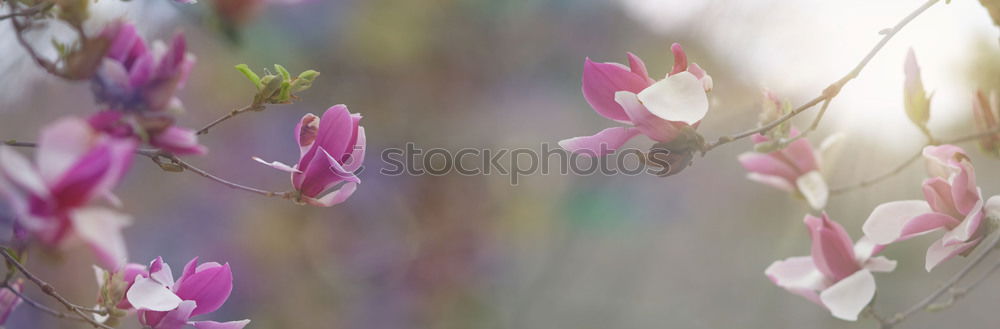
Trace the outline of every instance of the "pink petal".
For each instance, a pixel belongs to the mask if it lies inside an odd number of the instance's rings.
[[[157,257],[151,264],[149,267],[149,277],[164,286],[168,288],[173,287],[175,282],[173,276],[172,271],[170,266],[162,260],[162,257]]]
[[[916,200],[908,200],[906,201],[895,201],[882,204],[876,207],[863,225],[863,232],[877,244],[886,244],[903,240],[942,228],[951,227],[958,224],[958,220],[946,215],[932,212],[927,202]]]
[[[131,218],[124,214],[106,208],[90,207],[73,211],[71,218],[77,234],[93,251],[99,261],[99,265],[108,270],[113,271],[126,265],[127,251],[124,239],[121,232],[122,228],[130,224]]]
[[[93,130],[85,120],[74,118],[63,118],[43,128],[39,138],[36,156],[39,171],[43,179],[51,184],[56,182],[90,150],[94,142],[95,135]]]
[[[838,281],[852,274],[860,269],[853,251],[854,247],[850,237],[846,231],[840,224],[830,220],[825,213],[820,217],[806,216],[804,221],[809,228],[812,240],[811,255],[817,269],[832,280]]]
[[[977,238],[972,241],[945,246],[942,239],[935,241],[927,250],[925,261],[925,269],[929,272],[938,265],[944,261],[962,253],[977,245],[981,240],[981,238]]]
[[[788,181],[790,186],[794,186],[799,175],[798,171],[787,163],[772,155],[753,152],[747,152],[739,155],[738,160],[743,167],[749,172],[772,176],[781,177]]]
[[[318,133],[320,118],[313,114],[308,113],[301,118],[301,119],[297,124],[295,128],[295,139],[300,148],[300,157],[305,155],[305,154],[314,143]]]
[[[951,163],[958,157],[966,157],[965,151],[961,148],[954,145],[947,144],[936,146],[926,146],[922,151],[926,164],[929,175],[934,177],[949,178],[954,173],[958,172],[959,168]]]
[[[856,321],[861,311],[870,303],[876,292],[875,279],[869,270],[860,270],[834,284],[820,293],[820,298],[823,304],[830,310],[832,315],[837,318],[849,321]]]
[[[956,244],[970,240],[979,230],[981,228],[984,217],[983,208],[983,201],[979,199],[979,202],[975,204],[973,209],[963,219],[959,224],[949,231],[945,233],[941,239],[943,245],[948,246]]]
[[[305,166],[305,171],[301,174],[293,174],[293,184],[295,180],[301,183],[296,187],[301,191],[304,196],[311,197],[316,197],[325,190],[342,181],[360,182],[360,180],[352,173],[345,170],[327,151],[319,147],[319,152],[318,156],[312,158],[313,162]],[[299,167],[304,166],[300,162]]]
[[[635,74],[646,78],[647,84],[651,84],[656,81],[650,78],[646,67],[643,61],[639,57],[632,53],[628,51],[627,55],[629,63],[630,71]]]
[[[126,297],[130,304],[137,309],[161,312],[173,310],[181,304],[182,299],[169,289],[160,283],[150,278],[137,278],[126,293]]]
[[[765,275],[775,284],[793,293],[800,295],[813,302],[821,304],[817,291],[825,288],[825,278],[816,268],[811,257],[792,257],[781,261],[777,261],[771,264],[765,271]]]
[[[965,214],[969,213],[978,203],[981,207],[981,200],[976,183],[975,173],[971,164],[967,161],[962,161],[957,164],[960,168],[958,173],[951,178],[950,182],[952,187],[951,194],[955,203],[955,207],[960,213]]]
[[[677,74],[681,72],[687,71],[688,65],[686,54],[679,43],[673,43],[671,46],[671,51],[674,56],[674,63],[671,71],[669,75],[673,75]]]
[[[942,178],[938,177],[932,177],[923,181],[922,188],[925,198],[933,211],[949,215],[957,218],[964,216],[956,209],[952,195],[952,188],[950,184]]]
[[[326,167],[325,161],[314,162],[314,158],[321,155],[318,149],[323,149],[329,152],[337,152],[340,150],[346,150],[354,132],[352,127],[353,119],[346,106],[341,104],[333,106],[326,110],[320,120],[317,134],[315,142],[300,159],[299,164],[299,169],[305,172],[309,171],[309,165],[313,163],[317,163]]]
[[[314,206],[329,207],[344,202],[355,192],[358,183],[348,182],[345,183],[338,189],[325,195],[318,199],[310,198],[305,198],[306,202]]]
[[[353,149],[348,157],[345,161],[343,166],[345,171],[354,172],[358,170],[362,165],[364,160],[366,144],[366,139],[365,132],[363,127],[358,127],[357,139],[355,141]]]
[[[249,320],[243,320],[239,321],[234,321],[226,322],[222,323],[213,321],[196,321],[189,323],[193,326],[198,329],[241,329],[251,322]]]
[[[196,307],[197,305],[195,301],[186,300],[186,301],[181,302],[177,308],[162,315],[153,327],[153,329],[180,329],[187,325],[190,318],[193,317],[192,312]]]
[[[174,290],[178,296],[185,300],[192,300],[197,302],[197,308],[191,312],[191,316],[195,316],[215,311],[228,299],[233,287],[232,283],[233,279],[231,270],[228,264],[212,266],[208,262],[209,266],[197,268],[193,274],[189,274],[189,270],[186,266],[185,274],[181,280],[175,285]]]
[[[150,144],[177,155],[205,155],[209,150],[204,146],[199,144],[196,132],[192,130],[175,126],[171,126],[158,134],[151,136]]]
[[[597,113],[609,119],[623,122],[629,120],[621,106],[614,99],[616,91],[629,91],[637,94],[651,84],[648,76],[635,73],[623,65],[616,63],[601,63],[593,62],[588,57],[585,61],[582,78],[582,92],[585,99]],[[634,67],[631,70],[644,70],[644,68]]]
[[[819,168],[817,158],[813,148],[807,139],[799,139],[787,145],[781,152],[787,156],[787,158],[793,162],[800,172],[808,172],[820,169]],[[796,131],[793,135],[799,135]]]
[[[16,281],[10,284],[10,288],[3,288],[0,292],[0,326],[3,326],[12,312],[23,300],[17,294],[10,290],[15,289],[18,293],[22,292],[22,284],[20,281]]]
[[[680,133],[680,129],[688,124],[677,122],[671,122],[663,119],[651,114],[639,100],[636,94],[628,91],[620,91],[615,94],[615,101],[623,107],[630,121],[645,135],[651,139],[660,142],[668,142],[674,139]]]
[[[582,155],[595,157],[609,155],[625,144],[627,141],[641,133],[639,129],[631,127],[611,127],[603,130],[594,135],[590,136],[577,137],[559,141],[559,146],[573,153],[578,153]]]

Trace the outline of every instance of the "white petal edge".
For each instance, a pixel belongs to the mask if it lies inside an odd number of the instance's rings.
[[[834,284],[820,293],[820,298],[824,305],[830,310],[832,315],[836,318],[848,321],[856,321],[861,311],[870,303],[876,292],[875,280],[870,270],[862,269]]]
[[[178,296],[161,284],[150,278],[138,277],[126,293],[127,300],[137,309],[156,311],[169,311],[177,308],[182,301]]]
[[[877,244],[887,244],[893,242],[900,237],[905,223],[914,217],[932,211],[928,203],[922,200],[905,200],[903,201],[895,201],[881,204],[874,209],[863,225],[863,232]]]
[[[252,157],[252,159],[260,163],[279,170],[290,173],[302,173],[301,171],[293,167],[278,161],[268,162],[258,157]]]
[[[796,181],[796,186],[800,192],[812,208],[816,210],[821,210],[825,208],[829,195],[829,190],[822,174],[818,171],[814,170],[799,177]]]
[[[652,114],[666,120],[682,122],[693,124],[704,118],[709,108],[708,98],[703,85],[694,75],[688,72],[680,72],[657,82],[638,93],[638,98]]]

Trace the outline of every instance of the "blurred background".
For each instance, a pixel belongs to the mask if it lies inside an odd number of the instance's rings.
[[[190,173],[167,173],[139,158],[117,193],[137,222],[125,231],[132,261],[146,263],[160,255],[177,269],[193,257],[232,264],[236,282],[232,297],[211,320],[253,319],[249,328],[824,328],[875,327],[871,318],[853,324],[833,319],[827,311],[771,284],[762,273],[772,261],[809,253],[809,239],[801,220],[808,207],[789,195],[748,181],[735,156],[751,148],[745,140],[712,151],[676,177],[531,174],[514,187],[504,175],[382,176],[381,151],[411,142],[420,148],[537,148],[614,125],[591,110],[579,91],[583,58],[624,63],[626,50],[643,57],[654,77],[662,77],[671,67],[670,43],[681,42],[692,59],[713,75],[712,109],[698,130],[709,139],[755,127],[762,87],[800,105],[851,69],[890,27],[924,1],[907,1],[471,0],[325,0],[292,5],[262,4],[257,13],[235,11],[222,0],[183,6],[164,0],[122,2],[105,0],[96,3],[92,29],[122,16],[135,21],[147,39],[165,39],[182,30],[199,62],[180,96],[188,110],[179,122],[194,128],[250,101],[254,88],[232,67],[242,62],[259,71],[279,62],[295,72],[313,68],[323,73],[299,104],[276,106],[226,122],[201,139],[211,154],[189,161],[224,178],[271,190],[289,189],[288,176],[249,160],[252,155],[294,164],[298,154],[291,130],[300,117],[342,103],[363,114],[369,147],[361,186],[349,201],[332,208],[306,207],[229,189]],[[823,163],[834,171],[830,186],[845,186],[886,172],[915,152],[925,140],[901,109],[904,52],[912,46],[923,69],[924,85],[934,93],[930,127],[944,139],[973,132],[971,105],[974,91],[1000,88],[999,32],[978,1],[957,0],[936,5],[901,32],[833,102],[812,143],[836,131],[849,135],[841,157]],[[34,140],[40,126],[66,113],[83,116],[96,110],[87,83],[67,83],[44,75],[15,43],[8,25],[0,33],[0,139]],[[892,246],[884,254],[901,262],[896,272],[878,275],[877,308],[885,315],[902,309],[927,295],[966,261],[953,259],[929,274],[923,270],[924,249],[932,240],[929,236]],[[827,212],[858,239],[861,225],[875,205],[892,200],[920,199],[924,167],[919,163],[878,185],[832,198]],[[75,301],[92,301],[97,289],[86,250],[72,250],[62,255],[36,254],[29,265]],[[1000,297],[1000,276],[947,311],[914,315],[903,328],[989,327]],[[968,144],[984,195],[1000,193],[998,164]],[[23,305],[7,325],[11,328],[72,328]],[[34,35],[42,49],[52,36],[70,38],[58,25]],[[808,124],[815,111],[798,118],[800,128]],[[222,8],[229,20],[218,18],[212,8]],[[633,144],[641,148],[651,143],[640,137]],[[124,328],[139,327],[132,318]]]

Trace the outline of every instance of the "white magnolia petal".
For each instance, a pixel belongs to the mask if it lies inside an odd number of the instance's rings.
[[[889,259],[883,256],[878,256],[869,259],[864,265],[864,268],[870,271],[875,272],[891,272],[897,267],[897,261]]]
[[[863,232],[877,244],[887,244],[893,242],[901,236],[903,228],[908,220],[919,215],[932,211],[928,203],[922,200],[907,200],[903,201],[895,201],[882,204],[876,207],[863,225]]]
[[[814,210],[822,210],[826,205],[829,195],[829,189],[821,173],[815,170],[799,177],[796,181],[796,185],[799,191]]]
[[[102,266],[109,270],[113,271],[125,265],[127,258],[127,248],[121,230],[132,222],[130,216],[107,208],[97,207],[89,207],[74,211],[71,215],[72,222],[78,236],[93,249]]]
[[[856,321],[860,312],[870,303],[876,292],[875,279],[869,270],[862,269],[834,284],[820,293],[820,298],[824,305],[830,310],[832,315],[837,318],[849,321]]]
[[[178,296],[161,284],[150,278],[138,277],[126,293],[126,298],[136,309],[158,311],[169,311],[177,308],[182,301]]]
[[[688,72],[680,72],[657,82],[643,90],[638,95],[639,99],[651,113],[665,120],[682,122],[693,124],[704,118],[708,111],[709,107],[708,99],[702,83],[695,76]]]
[[[258,162],[273,168],[283,171],[291,173],[303,173],[294,167],[288,165],[278,161],[268,162],[258,157],[252,157],[252,159]]]

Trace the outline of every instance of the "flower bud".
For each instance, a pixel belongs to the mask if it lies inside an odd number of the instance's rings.
[[[661,177],[671,176],[680,172],[692,164],[695,152],[699,151],[704,143],[703,137],[696,132],[691,127],[683,130],[677,138],[668,142],[655,144],[646,155],[646,163],[663,168],[663,169],[654,173]]]
[[[921,72],[914,53],[911,48],[907,54],[904,67],[904,108],[910,120],[923,132],[929,136],[929,132],[926,126],[929,119],[930,96],[927,95],[921,80]]]

